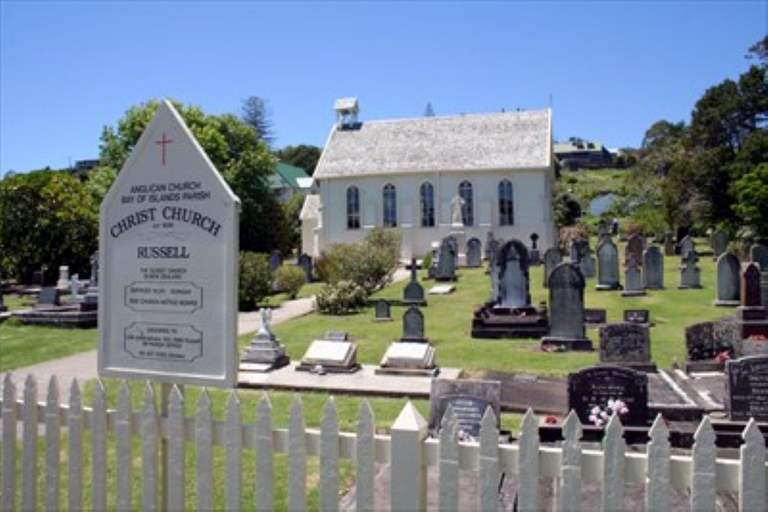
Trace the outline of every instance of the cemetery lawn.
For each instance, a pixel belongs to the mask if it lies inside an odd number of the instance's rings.
[[[429,305],[422,309],[425,319],[425,334],[437,348],[437,361],[440,366],[462,368],[469,377],[473,371],[487,369],[561,377],[597,362],[599,350],[598,329],[587,329],[587,335],[593,340],[594,352],[545,353],[541,351],[539,339],[522,340],[504,339],[499,340],[471,339],[470,333],[473,310],[489,297],[490,278],[480,269],[463,269],[458,269],[457,291],[447,296],[427,295]],[[679,257],[665,257],[665,290],[648,290],[647,296],[623,298],[620,291],[598,292],[594,290],[596,279],[588,279],[585,294],[585,308],[606,308],[609,323],[623,321],[623,309],[648,309],[654,326],[651,330],[652,358],[660,368],[669,368],[675,360],[682,363],[685,358],[685,327],[691,324],[735,314],[735,309],[714,307],[716,275],[715,264],[711,257],[702,255],[698,264],[701,269],[702,289],[678,290],[679,276]],[[402,317],[406,307],[392,305],[393,322],[374,322],[372,305],[356,314],[344,316],[326,316],[315,313],[277,325],[273,329],[285,345],[292,360],[300,360],[311,342],[330,330],[348,331],[358,343],[358,363],[378,365],[390,342],[399,339],[402,333]],[[548,290],[542,287],[543,265],[531,269],[531,292],[533,305],[548,298]],[[405,282],[399,282],[375,294],[373,298],[401,299]],[[426,291],[434,285],[434,281],[421,280]],[[622,262],[625,243],[619,245]]]
[[[0,324],[0,372],[28,366],[46,361],[62,358],[77,353],[96,349],[98,342],[98,329],[62,329],[47,327],[21,325],[18,319],[12,318]]]

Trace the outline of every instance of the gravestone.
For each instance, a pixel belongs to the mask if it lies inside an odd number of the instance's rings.
[[[60,290],[56,287],[43,287],[40,291],[38,298],[37,305],[38,308],[43,307],[58,306],[62,305],[60,299],[61,294]]]
[[[768,320],[766,320],[766,309],[761,306],[761,274],[756,263],[752,262],[744,265],[741,275],[741,290],[740,305],[737,309],[737,323],[741,330],[741,336],[743,340],[751,337],[764,339],[768,339]]]
[[[685,236],[680,242],[679,246],[680,248],[680,256],[682,260],[686,259],[690,253],[695,253],[695,245],[693,241],[689,236]]]
[[[625,270],[625,284],[624,289],[622,292],[622,296],[629,297],[646,295],[642,282],[642,273],[633,255],[628,261],[628,264]]]
[[[268,372],[283,367],[289,364],[289,359],[285,352],[285,347],[278,339],[271,328],[272,311],[268,308],[261,308],[260,313],[261,323],[259,329],[252,340],[250,344],[246,349],[244,355],[241,360],[240,371]]]
[[[322,339],[324,340],[314,340],[305,353],[299,365],[295,366],[297,371],[311,372],[319,374],[332,373],[353,373],[359,370],[360,366],[357,362],[356,358],[357,354],[357,348],[355,344],[349,341],[335,341]]]
[[[56,286],[59,288],[65,289],[69,288],[70,283],[69,270],[68,266],[64,265],[59,267],[59,278]]]
[[[636,370],[652,372],[656,372],[656,364],[651,362],[651,349],[649,327],[632,323],[617,323],[604,325],[600,329],[600,353],[599,357],[600,363],[631,367]]]
[[[672,233],[667,232],[664,236],[664,255],[670,257],[675,255],[675,242]]]
[[[543,285],[545,289],[548,285],[548,280],[552,272],[557,266],[561,264],[562,260],[562,254],[558,248],[553,247],[544,252],[544,281]]]
[[[341,342],[352,341],[352,337],[348,333],[344,331],[336,331],[332,330],[330,331],[326,331],[322,339],[328,341],[336,341]]]
[[[680,272],[680,283],[678,288],[681,289],[701,288],[700,275],[700,270],[696,263],[698,259],[694,250],[689,250],[683,259],[682,264],[679,268]]]
[[[538,233],[533,233],[530,235],[531,243],[531,249],[529,253],[530,266],[537,266],[541,264],[541,259],[539,250],[537,244],[539,237]]]
[[[68,302],[73,304],[76,303],[80,303],[82,300],[82,296],[79,295],[80,287],[79,274],[74,274],[71,279],[69,289],[70,287],[70,296]]]
[[[498,240],[492,239],[488,244],[486,250],[488,257],[488,266],[486,274],[489,274],[493,277],[495,274],[495,266],[498,259],[498,255],[500,248],[500,244]]]
[[[731,421],[747,421],[751,418],[759,422],[768,421],[768,356],[761,355],[741,358],[737,360],[731,360],[726,362],[726,409]]]
[[[623,318],[625,323],[631,323],[643,325],[650,325],[650,314],[649,310],[645,309],[629,309],[623,311]]]
[[[428,339],[424,335],[425,331],[424,326],[424,319],[423,315],[417,306],[411,305],[403,316],[403,334],[400,341],[413,342],[418,342],[427,343]]]
[[[581,263],[585,253],[585,247],[587,247],[589,243],[586,239],[578,238],[571,241],[570,250],[570,263],[581,265]]]
[[[595,259],[592,255],[592,250],[588,243],[584,247],[584,252],[580,263],[580,267],[585,279],[593,279],[596,275],[596,266]]]
[[[304,272],[307,283],[311,283],[313,279],[313,265],[312,258],[308,255],[306,253],[302,253],[298,259],[298,266],[300,266]]]
[[[740,263],[738,257],[730,252],[724,252],[717,260],[717,282],[716,299],[713,305],[718,306],[734,307],[739,305],[740,301]]]
[[[273,272],[282,265],[283,261],[281,251],[276,249],[270,253],[270,257],[269,262],[270,270]]]
[[[585,369],[568,376],[568,393],[569,409],[575,411],[581,423],[589,426],[596,423],[589,419],[596,407],[601,411],[605,411],[610,401],[620,400],[626,404],[627,412],[619,417],[624,426],[646,426],[649,418],[648,401],[648,376],[643,372],[635,371],[629,368],[605,365]]]
[[[750,247],[750,259],[751,261],[759,264],[761,272],[768,272],[768,246],[760,244],[755,244]]]
[[[232,387],[236,386],[239,354],[237,346],[237,296],[239,216],[240,202],[211,161],[170,101],[164,100],[158,104],[155,112],[101,205],[100,218],[99,376],[144,379],[190,385]]]
[[[418,281],[416,258],[411,258],[410,275],[410,280],[404,290],[404,294],[403,303],[406,305],[411,305],[426,306],[427,304],[425,297],[423,286]]]
[[[435,281],[452,281],[456,280],[456,274],[455,274],[457,259],[457,254],[454,243],[456,240],[449,236],[441,240],[434,277]]]
[[[685,371],[689,373],[703,371],[722,371],[724,367],[723,363],[714,361],[718,356],[725,355],[731,359],[741,356],[741,333],[737,322],[720,320],[721,321],[708,321],[690,325],[685,328],[686,354]]]
[[[475,310],[472,323],[472,337],[479,338],[522,337],[531,337],[540,338],[549,332],[546,307],[532,308],[529,287],[529,263],[527,249],[519,240],[513,239],[503,245],[495,262],[492,277],[492,301]]]
[[[647,289],[664,289],[664,258],[658,245],[650,245],[643,254],[643,287]]]
[[[392,321],[391,312],[391,305],[389,301],[385,299],[378,299],[375,303],[375,321],[379,322],[388,321]]]
[[[480,267],[482,263],[481,259],[481,241],[477,238],[472,238],[468,240],[467,245],[466,254],[467,252],[467,267],[474,268]]]
[[[600,245],[604,241],[611,237],[608,230],[603,222],[600,222],[597,227],[597,244]]]
[[[463,233],[459,234],[457,233],[453,233],[445,237],[450,247],[451,253],[453,257],[453,266],[454,270],[459,267],[460,263],[460,257],[459,244],[457,236],[463,236]]]
[[[632,234],[628,240],[625,249],[625,265],[629,267],[632,263],[639,268],[642,264],[642,256],[644,248],[644,238],[637,234]]]
[[[717,230],[712,236],[711,242],[711,246],[713,251],[713,259],[717,260],[719,257],[727,251],[729,241],[728,236],[726,232],[722,230]]]
[[[549,280],[549,292],[550,326],[549,333],[541,339],[542,347],[547,346],[563,347],[567,350],[592,350],[592,341],[585,336],[584,317],[584,294],[585,280],[580,270],[576,265],[569,263],[562,263],[552,273]]]
[[[598,282],[595,289],[599,291],[611,290],[615,290],[621,287],[619,279],[619,268],[618,251],[616,245],[609,239],[599,246],[597,250],[598,276]]]
[[[607,310],[605,309],[586,308],[584,311],[584,323],[590,326],[598,326],[607,323]]]
[[[474,380],[468,379],[433,379],[431,383],[430,398],[430,411],[428,424],[430,431],[438,433],[441,428],[443,417],[450,405],[456,417],[459,430],[475,438],[479,437],[481,421],[489,406],[497,419],[497,429],[500,421],[501,383],[497,381]]]

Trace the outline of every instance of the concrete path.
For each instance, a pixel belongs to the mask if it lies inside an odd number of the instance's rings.
[[[80,384],[97,377],[97,352],[93,350],[59,359],[49,361],[26,367],[14,369],[12,373],[12,380],[17,387],[17,395],[22,398],[24,381],[30,373],[37,379],[39,400],[44,400],[49,380],[53,375],[57,376],[60,392],[60,399],[62,403],[68,402],[70,389],[73,379],[77,378]],[[313,297],[287,301],[273,311],[272,324],[276,324],[311,313],[314,309],[314,295]],[[238,335],[246,334],[257,331],[260,324],[258,311],[238,314]],[[393,277],[394,282],[406,279],[409,275],[408,271],[403,268],[398,268]],[[0,376],[0,388],[6,377],[3,372]]]

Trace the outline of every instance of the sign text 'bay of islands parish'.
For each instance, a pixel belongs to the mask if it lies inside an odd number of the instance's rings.
[[[100,218],[100,334],[99,367],[100,375],[199,385],[232,387],[236,384],[237,278],[239,218],[239,201],[226,184],[170,102],[163,101],[101,205]]]

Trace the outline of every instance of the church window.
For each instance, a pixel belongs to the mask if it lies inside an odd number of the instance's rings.
[[[359,188],[352,186],[347,189],[347,229],[360,229],[360,211]]]
[[[383,223],[384,227],[397,227],[397,208],[396,189],[393,184],[386,184],[383,190]]]
[[[514,211],[513,188],[512,184],[509,180],[504,180],[499,183],[499,224],[502,226],[510,226],[514,224]]]
[[[462,208],[462,223],[466,226],[473,226],[474,224],[473,191],[471,182],[463,181],[459,186],[459,195],[463,201]]]
[[[421,227],[434,227],[435,225],[434,191],[433,185],[427,182],[422,184],[420,188],[421,219]]]

